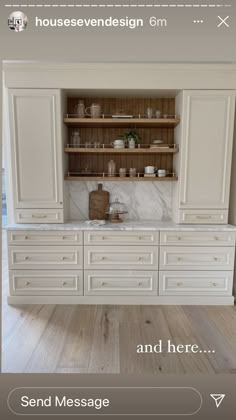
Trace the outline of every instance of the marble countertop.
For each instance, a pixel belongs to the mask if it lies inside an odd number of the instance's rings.
[[[219,232],[230,231],[236,231],[236,226],[230,225],[180,225],[175,223],[171,221],[153,221],[128,221],[118,224],[113,224],[108,221],[105,225],[99,226],[95,226],[87,224],[86,221],[71,221],[61,224],[11,224],[6,227],[7,230],[75,230],[95,230],[128,231],[196,231],[215,231]]]

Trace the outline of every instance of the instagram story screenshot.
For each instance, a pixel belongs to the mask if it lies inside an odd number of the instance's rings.
[[[1,0],[0,14],[1,216],[1,341],[0,418],[4,420],[35,419],[154,419],[234,420],[236,415],[236,124],[236,2],[232,0]]]

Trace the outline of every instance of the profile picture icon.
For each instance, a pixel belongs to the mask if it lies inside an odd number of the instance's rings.
[[[8,20],[8,25],[10,29],[15,31],[16,32],[20,32],[26,29],[28,23],[28,19],[26,15],[24,13],[17,11],[19,12],[14,12],[9,15]]]

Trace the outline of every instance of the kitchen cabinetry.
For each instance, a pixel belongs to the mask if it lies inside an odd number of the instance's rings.
[[[195,91],[184,91],[177,97],[176,104],[177,112],[182,116],[180,125],[176,130],[176,141],[181,144],[179,157],[174,160],[174,168],[179,174],[179,182],[174,194],[176,210],[174,213],[175,221],[181,223],[198,223],[202,224],[211,223],[223,224],[227,223],[228,215],[233,135],[235,103],[235,91],[206,91],[197,90]]]
[[[11,168],[13,192],[13,203],[16,223],[40,223],[44,222],[49,223],[62,223],[64,218],[63,213],[63,185],[61,117],[62,117],[61,106],[60,90],[54,89],[9,89],[10,142],[11,144]]]
[[[8,230],[8,249],[9,259],[10,303],[31,303],[122,304],[233,304],[234,299],[232,294],[235,246],[235,229],[212,231],[208,229],[199,231],[177,230],[125,230],[72,230],[69,223],[67,228],[42,229],[22,228]]]

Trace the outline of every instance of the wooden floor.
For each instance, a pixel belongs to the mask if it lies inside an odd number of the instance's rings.
[[[91,373],[158,374],[196,374],[219,373],[236,373],[236,307],[146,306],[99,306],[59,305],[33,305],[7,306],[6,299],[8,288],[8,282],[5,233],[3,233],[3,344],[2,367],[3,372],[48,372]],[[202,350],[215,350],[215,353],[181,354],[167,354],[165,344],[169,339],[176,344],[198,344]],[[136,349],[137,344],[156,344],[159,340],[163,340],[164,348],[163,354],[137,354]]]

